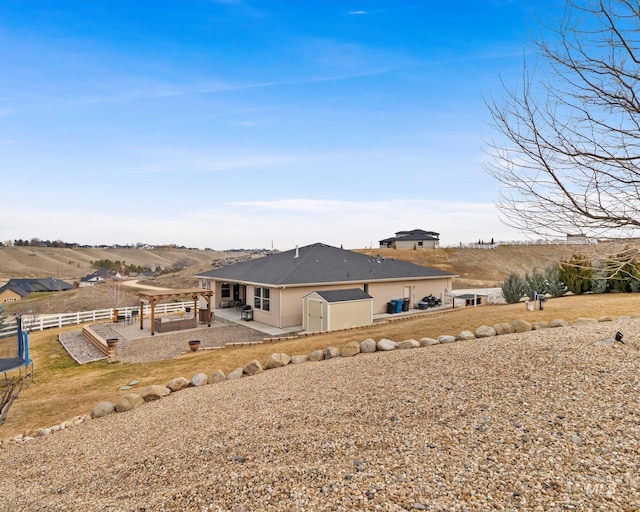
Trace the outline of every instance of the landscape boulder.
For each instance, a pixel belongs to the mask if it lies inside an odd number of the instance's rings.
[[[93,419],[102,417],[115,412],[115,404],[107,401],[102,401],[95,405],[91,412],[91,418]]]
[[[218,383],[223,381],[226,380],[226,376],[222,370],[218,369],[217,371],[212,374],[209,378],[209,382],[212,383]]]
[[[514,332],[513,326],[509,323],[506,322],[502,322],[495,325],[494,326],[494,330],[496,331],[496,335],[500,335],[511,334]]]
[[[443,344],[448,343],[452,343],[457,341],[455,336],[449,335],[440,335],[437,339],[439,343]]]
[[[310,361],[320,361],[324,359],[324,350],[315,350],[309,354],[308,359]]]
[[[371,353],[376,352],[377,348],[375,340],[371,338],[367,338],[360,343],[360,352],[363,353]]]
[[[360,347],[360,343],[356,341],[353,341],[348,343],[341,348],[340,353],[341,357],[350,357],[354,356],[359,353],[360,353],[361,349]]]
[[[340,357],[341,352],[339,348],[331,346],[326,348],[325,353],[325,359],[328,359]]]
[[[479,326],[476,330],[475,334],[476,338],[483,338],[496,336],[496,331],[493,327],[485,325]]]
[[[291,364],[301,364],[301,363],[309,361],[309,356],[305,355],[295,355],[291,357],[290,365]]]
[[[550,327],[553,328],[563,327],[567,327],[570,325],[569,324],[566,320],[562,319],[555,319],[550,323]]]
[[[460,341],[466,341],[475,339],[476,337],[474,333],[468,330],[464,330],[457,336],[457,340]]]
[[[190,386],[195,387],[197,387],[205,385],[208,383],[208,378],[206,374],[204,373],[198,373],[193,376],[190,383]]]
[[[536,321],[532,323],[532,329],[535,330],[539,330],[549,328],[549,323],[545,321]]]
[[[189,386],[189,380],[183,377],[179,377],[171,380],[167,383],[166,387],[170,389],[172,393],[186,388]]]
[[[256,360],[254,360],[249,363],[243,368],[243,373],[249,376],[252,376],[263,372],[264,371],[260,362]]]
[[[384,338],[380,340],[379,340],[376,345],[378,351],[389,351],[393,350],[397,348],[398,343],[394,341],[389,339]]]
[[[171,390],[164,386],[156,385],[152,385],[145,388],[141,393],[143,400],[147,402],[157,400],[161,398],[170,394]]]
[[[398,343],[397,348],[400,349],[408,349],[419,348],[420,344],[417,340],[413,339],[409,339]]]
[[[586,318],[580,317],[582,318],[577,318],[571,323],[574,325],[596,324],[599,320],[591,318]]]
[[[244,372],[242,367],[238,367],[228,374],[226,378],[228,380],[233,380],[238,379],[242,377]]]
[[[265,367],[266,369],[270,369],[277,368],[288,365],[291,361],[291,357],[284,353],[275,353],[270,356],[266,362]]]
[[[521,320],[516,320],[512,322],[511,321],[512,328],[513,326],[514,333],[522,333],[527,332],[532,330],[532,325],[530,322],[523,320],[519,319]]]
[[[118,413],[125,412],[131,410],[145,402],[141,395],[134,393],[130,393],[123,396],[116,402],[115,409]]]
[[[424,337],[419,340],[420,345],[423,347],[432,346],[440,343],[437,339],[430,338],[428,337]]]

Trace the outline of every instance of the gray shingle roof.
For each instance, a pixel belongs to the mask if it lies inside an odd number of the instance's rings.
[[[405,232],[400,232],[397,237],[392,237],[384,239],[379,241],[379,243],[390,243],[394,241],[409,241],[432,240],[439,240],[439,233],[434,232],[430,231],[425,231],[420,229],[416,229]]]
[[[72,289],[74,286],[62,280],[54,278],[18,278],[16,279],[10,279],[7,285],[18,287],[28,293],[35,292],[41,292],[60,291]]]
[[[12,285],[8,283],[1,287],[0,288],[0,294],[6,290],[10,290],[19,295],[22,297],[25,297],[29,295],[29,292],[20,287],[16,285]]]
[[[373,282],[379,280],[410,279],[452,277],[453,274],[391,258],[378,258],[334,247],[319,242],[311,245],[216,269],[199,274],[194,277],[207,277],[232,281],[274,286],[297,285],[307,285],[340,282]]]
[[[350,289],[328,290],[323,290],[315,292],[329,303],[343,302],[355,300],[372,299],[372,297],[361,289],[357,288],[348,288]]]

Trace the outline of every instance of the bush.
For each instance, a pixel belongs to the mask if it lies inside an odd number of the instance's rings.
[[[567,293],[568,289],[565,283],[560,279],[560,266],[557,264],[553,264],[545,268],[544,272],[544,276],[546,287],[546,292],[553,297],[559,297],[563,296]]]
[[[571,258],[560,262],[560,278],[566,285],[569,291],[577,295],[582,294],[591,290],[593,272],[593,268],[591,262],[586,256],[574,254]]]
[[[524,281],[520,276],[514,273],[512,273],[507,276],[502,285],[502,294],[505,300],[509,305],[520,301],[524,295]]]
[[[537,295],[543,295],[547,293],[547,288],[546,281],[543,275],[534,269],[531,275],[528,272],[525,274],[523,286],[524,294],[526,296],[532,301],[537,299]]]

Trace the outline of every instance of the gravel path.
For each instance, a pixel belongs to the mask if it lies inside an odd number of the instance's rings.
[[[640,455],[640,319],[629,319],[474,340],[411,350],[397,350],[284,367],[246,378],[181,391],[126,413],[116,414],[0,450],[0,510],[61,511],[65,510],[152,511],[402,511],[413,510],[454,511],[519,510],[640,511],[640,481],[637,466]],[[600,340],[612,337],[617,330],[623,332],[625,344]]]

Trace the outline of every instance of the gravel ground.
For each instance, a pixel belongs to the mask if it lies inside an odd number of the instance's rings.
[[[218,318],[210,327],[200,326],[195,329],[165,333],[138,339],[131,339],[126,336],[127,331],[132,331],[137,334],[137,328],[129,326],[125,328],[112,328],[110,324],[95,324],[91,326],[94,331],[105,339],[117,337],[120,341],[116,350],[116,359],[123,362],[134,363],[143,363],[173,358],[189,350],[187,341],[196,339],[201,341],[201,348],[223,347],[228,343],[241,341],[245,342],[262,340],[266,335],[253,329]],[[106,358],[106,357],[83,338],[79,330],[66,333],[60,335],[60,340],[67,351],[75,360],[84,363]]]
[[[615,321],[514,334],[410,350],[398,350],[289,366],[242,379],[184,390],[126,413],[110,415],[63,431],[0,449],[0,510],[61,511],[65,510],[152,511],[205,510],[238,512],[261,511],[392,511],[417,510],[452,511],[521,510],[640,511],[640,483],[638,473],[640,426],[640,344],[638,319],[621,319]],[[625,344],[601,341],[619,331],[623,332]]]

